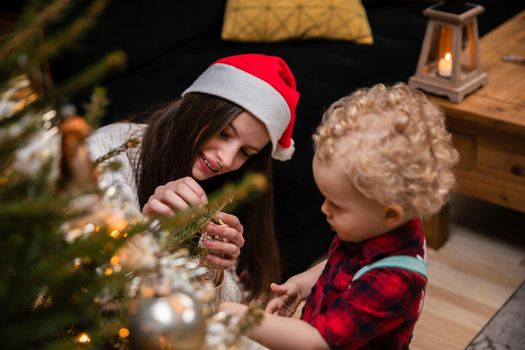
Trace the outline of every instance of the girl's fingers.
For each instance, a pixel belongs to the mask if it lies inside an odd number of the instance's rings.
[[[150,199],[143,209],[143,214],[149,216],[153,215],[157,215],[164,216],[173,215],[173,211],[172,210],[169,206],[154,198],[150,198]]]
[[[243,227],[238,218],[234,215],[222,212],[221,212],[217,215],[216,219],[221,221],[228,226],[242,233],[243,231]]]
[[[226,242],[230,242],[241,248],[245,243],[244,236],[243,238],[242,232],[225,224],[223,225],[218,225],[210,222],[205,226],[203,227],[203,231],[208,233],[211,236],[219,236],[222,240]]]
[[[232,243],[219,241],[212,239],[206,239],[202,242],[208,250],[216,252],[220,255],[227,256],[236,259],[240,254],[240,248],[236,245]]]
[[[175,193],[191,206],[202,205],[206,204],[204,200],[196,193],[195,193],[193,189],[183,182],[182,184],[180,184],[176,190],[171,190]]]
[[[172,208],[177,210],[178,211],[187,210],[190,206],[187,201],[186,201],[178,195],[174,193],[174,192],[170,190],[167,190],[162,194],[162,198],[165,204],[169,205]]]
[[[153,195],[149,198],[148,202],[143,211],[146,216],[146,214],[167,215],[173,215],[174,212],[185,210],[191,207],[197,207],[197,213],[201,212],[199,208],[207,203],[207,197],[201,186],[191,177],[185,177],[183,178],[169,182],[165,185],[157,187]]]
[[[220,257],[211,253],[206,256],[208,263],[214,266],[218,267],[222,269],[227,269],[235,266],[236,262],[236,259],[230,257],[224,256],[226,257]]]
[[[175,193],[178,193],[186,199],[193,204],[207,204],[207,197],[205,192],[202,188],[193,178],[189,177],[185,177],[174,181],[172,181],[165,185]]]

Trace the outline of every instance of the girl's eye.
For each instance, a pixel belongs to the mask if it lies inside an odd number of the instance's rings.
[[[224,139],[228,139],[229,137],[228,133],[226,131],[222,130],[220,133],[220,137]]]
[[[242,153],[243,157],[248,158],[252,157],[250,156],[252,155],[245,150],[246,149],[241,149],[241,155]]]

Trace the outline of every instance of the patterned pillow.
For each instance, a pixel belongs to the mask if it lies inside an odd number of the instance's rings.
[[[227,0],[221,39],[236,41],[259,42],[273,42],[298,39],[326,39],[354,41],[361,44],[373,44],[373,38],[364,7],[360,0]]]

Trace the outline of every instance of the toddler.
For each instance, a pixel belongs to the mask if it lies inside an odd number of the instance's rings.
[[[282,285],[272,284],[271,288],[276,295],[268,304],[263,322],[248,334],[251,338],[272,349],[408,349],[414,327],[421,312],[426,282],[425,243],[420,218],[438,212],[446,201],[455,181],[452,171],[458,160],[458,153],[452,146],[450,134],[446,131],[444,115],[420,93],[412,90],[403,82],[390,87],[379,84],[367,89],[362,89],[333,103],[326,113],[314,136],[315,148],[313,171],[316,184],[326,199],[320,208],[336,234],[330,248],[327,260],[302,273],[292,277]],[[246,307],[233,303],[223,303],[220,309],[240,314]],[[305,298],[301,319],[289,318]]]

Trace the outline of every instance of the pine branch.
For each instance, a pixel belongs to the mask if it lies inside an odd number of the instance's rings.
[[[84,114],[86,121],[94,130],[100,126],[102,118],[106,113],[106,109],[108,105],[107,92],[105,88],[98,86],[96,86],[93,90],[90,98],[90,102],[84,105],[86,110]]]
[[[98,165],[103,163],[121,153],[131,148],[139,147],[140,143],[140,142],[139,138],[135,137],[132,135],[128,140],[118,147],[112,149],[102,156],[98,158],[93,162]]]
[[[64,310],[60,312],[53,310],[47,314],[39,315],[28,311],[27,317],[21,317],[20,320],[15,320],[7,324],[3,324],[0,332],[0,336],[3,339],[2,344],[2,349],[23,349],[40,348],[39,344],[43,338],[51,340],[50,334],[55,334],[65,328],[73,322],[78,319],[73,310]],[[73,347],[70,344],[70,349]]]
[[[210,220],[214,220],[219,212],[226,210],[232,210],[237,202],[245,201],[249,195],[259,193],[265,190],[267,186],[267,182],[264,176],[260,174],[252,173],[247,175],[237,184],[227,184],[220,190],[210,196],[208,203],[203,212],[203,208],[194,207],[170,217],[166,217],[159,219],[161,225],[154,229],[157,233],[163,231],[170,232],[163,240],[163,248],[169,251],[176,250],[192,239]]]
[[[57,89],[49,85],[48,89],[34,90],[34,81],[41,79],[43,62],[59,54],[61,50],[77,40],[79,35],[94,24],[94,17],[98,15],[106,4],[106,0],[92,1],[82,16],[77,16],[61,30],[44,42],[42,36],[48,26],[57,20],[63,18],[73,1],[69,0],[29,0],[14,32],[0,41],[0,87],[7,87],[1,91],[0,101],[2,109],[0,117],[0,245],[3,249],[0,259],[0,331],[3,349],[79,348],[84,346],[75,342],[69,331],[71,324],[97,337],[100,333],[99,306],[94,301],[102,295],[112,298],[121,297],[128,280],[124,270],[120,271],[110,263],[110,259],[126,240],[111,238],[108,225],[88,207],[72,213],[71,201],[80,198],[56,192],[56,180],[50,180],[50,174],[57,169],[45,156],[38,165],[38,169],[31,168],[31,172],[22,174],[15,169],[22,147],[27,144],[45,152],[54,152],[54,148],[47,144],[40,149],[40,143],[34,143],[31,137],[49,123],[57,102],[63,100],[99,79],[110,69],[124,65],[125,57],[122,52],[113,52],[82,73],[70,79]],[[95,89],[88,111],[90,121],[98,123],[108,103],[102,89]],[[77,223],[79,227],[72,227],[80,233],[72,243],[66,243],[65,230]],[[145,229],[143,222],[137,225],[129,224],[126,233],[130,236]],[[108,216],[116,215],[110,209],[105,209]],[[102,344],[100,339],[93,339],[93,343]]]
[[[41,61],[43,58],[47,59],[51,59],[56,56],[65,48],[71,44],[77,42],[85,32],[93,26],[95,22],[95,18],[99,16],[106,7],[107,3],[107,0],[95,0],[89,7],[87,11],[81,16],[77,18],[66,28],[59,32],[55,33],[51,36],[46,38],[40,50],[35,55],[37,61]]]
[[[67,244],[59,239],[58,231],[49,228],[36,226],[31,231],[26,227],[18,248],[9,243],[10,251],[5,253],[15,253],[16,259],[11,263],[13,273],[2,274],[0,285],[10,285],[7,289],[0,288],[0,305],[4,311],[0,319],[0,335],[8,336],[13,341],[3,342],[5,348],[24,348],[33,347],[40,348],[51,339],[49,335],[57,336],[65,330],[66,326],[74,324],[83,326],[94,332],[101,326],[97,320],[97,309],[93,302],[103,289],[110,295],[116,295],[126,278],[124,272],[109,275],[95,272],[98,267],[103,265],[125,241],[111,238],[107,230],[92,234],[85,238],[79,238],[71,244]],[[50,304],[35,304],[31,311],[29,307],[44,289],[49,296]],[[34,327],[39,330],[24,337],[22,333]],[[79,258],[82,264],[73,263]]]
[[[111,70],[118,68],[122,68],[126,60],[125,54],[121,51],[114,51],[108,54],[98,62],[72,78],[71,78],[55,89],[54,91],[50,92],[50,98],[46,101],[55,101],[64,96],[70,96],[87,87],[93,84],[93,82],[99,80]]]
[[[202,228],[202,227],[215,218],[220,211],[222,211],[231,200],[229,196],[221,203],[218,199],[215,206],[209,206],[205,212],[199,216],[197,220],[186,225],[183,229],[179,230],[176,229],[171,231],[161,242],[163,243],[163,248],[167,251],[173,251],[184,246],[189,246],[195,255],[199,255],[199,253],[195,251],[197,245],[188,244]],[[176,223],[178,224],[164,222],[164,226],[171,226],[180,227],[185,220],[181,219],[181,223]],[[193,212],[187,220],[190,221],[197,215]],[[167,230],[168,233],[171,230]]]
[[[42,33],[46,25],[59,18],[71,0],[54,0],[51,4],[40,10],[39,3],[35,1],[23,10],[22,18],[18,23],[17,28],[0,43],[0,62],[6,62],[9,58],[17,55],[17,52],[25,50],[29,46],[29,43],[38,39],[37,37]]]
[[[6,36],[4,40],[0,45],[0,62],[8,60],[9,56],[15,56],[19,50],[28,46],[28,42],[32,40],[41,33],[46,25],[57,18],[62,12],[69,2],[69,0],[55,0],[50,5],[39,11],[34,10],[34,4],[25,9],[22,18],[14,32],[10,35]]]

